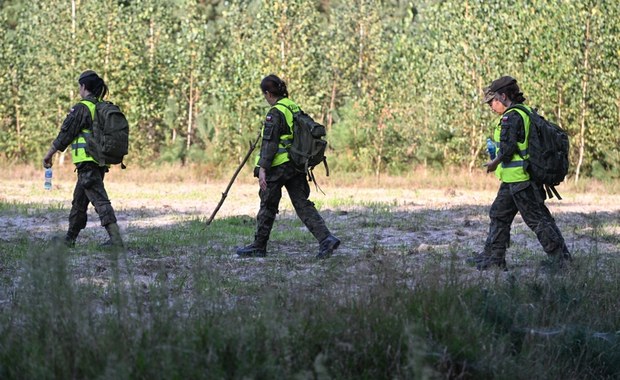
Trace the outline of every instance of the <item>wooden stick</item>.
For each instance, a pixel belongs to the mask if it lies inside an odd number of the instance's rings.
[[[233,184],[237,176],[248,160],[260,140],[261,136],[261,131],[254,142],[250,141],[250,146],[248,151],[243,159],[241,163],[234,173],[220,200],[218,204],[208,220],[206,222],[207,227],[211,223],[224,202],[227,196],[229,191]]]

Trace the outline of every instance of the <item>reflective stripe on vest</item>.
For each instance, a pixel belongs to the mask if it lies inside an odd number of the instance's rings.
[[[287,148],[292,144],[293,138],[293,113],[290,111],[297,112],[300,110],[298,105],[289,99],[287,98],[282,98],[271,108],[277,108],[285,117],[286,122],[289,129],[290,133],[285,135],[281,135],[280,138],[278,150],[272,162],[271,167],[277,166],[289,161],[290,160]],[[257,156],[256,161],[257,166],[260,159],[260,156]],[[264,134],[264,125],[263,127],[262,134]]]
[[[79,135],[75,138],[71,144],[72,150],[72,160],[74,164],[91,161],[92,162],[97,162],[94,158],[87,153],[86,148],[87,146],[86,135],[90,135],[91,131],[88,129],[82,129]],[[91,114],[91,120],[94,120],[95,114],[95,104],[86,100],[82,100],[79,102],[87,106]]]
[[[528,181],[530,177],[529,173],[525,170],[524,163],[529,158],[528,147],[528,143],[530,128],[530,119],[524,111],[512,108],[508,112],[517,111],[523,119],[525,132],[525,138],[523,143],[518,142],[518,152],[514,154],[511,160],[508,164],[501,163],[495,170],[495,174],[502,182],[509,183]],[[494,130],[494,140],[499,142],[501,133],[501,118],[507,114],[505,112],[500,118]],[[500,154],[499,148],[497,153]]]

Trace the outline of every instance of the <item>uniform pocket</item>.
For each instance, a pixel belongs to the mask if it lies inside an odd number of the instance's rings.
[[[96,168],[89,165],[78,169],[78,180],[81,186],[87,189],[89,189],[98,183],[102,183],[102,179],[100,171]]]

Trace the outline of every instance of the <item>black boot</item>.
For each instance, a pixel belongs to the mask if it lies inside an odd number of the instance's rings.
[[[76,238],[67,233],[65,236],[56,236],[51,239],[52,243],[57,244],[61,244],[69,248],[73,248],[75,245]]]
[[[75,246],[76,238],[77,237],[74,237],[69,234],[67,234],[64,239],[64,243],[67,247],[72,248]]]
[[[329,236],[324,239],[320,242],[320,248],[319,253],[315,257],[319,259],[324,259],[330,257],[334,250],[338,248],[341,242],[338,238],[330,234]]]
[[[550,273],[554,273],[566,268],[572,261],[572,257],[567,248],[565,247],[560,247],[555,252],[549,253],[547,259],[541,261],[541,269],[545,272]]]
[[[125,247],[121,236],[119,227],[117,223],[111,223],[107,225],[106,224],[105,228],[109,236],[108,240],[100,245],[101,247],[106,248],[124,249]]]
[[[237,255],[241,257],[265,257],[267,252],[266,251],[266,246],[255,242],[244,247],[240,248],[236,250]]]
[[[505,271],[507,270],[505,258],[501,257],[492,256],[482,253],[466,259],[466,263],[473,266],[476,266],[477,269],[481,271],[497,267]]]

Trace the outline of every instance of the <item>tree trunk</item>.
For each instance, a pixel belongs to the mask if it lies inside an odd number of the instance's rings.
[[[474,103],[469,112],[467,112],[467,119],[471,118],[471,120],[467,120],[466,119],[466,123],[472,126],[470,130],[469,136],[470,152],[470,161],[468,165],[468,172],[471,174],[473,171],[477,157],[485,145],[480,143],[480,136],[483,135],[484,127],[481,122],[476,122],[472,116],[475,115],[475,108],[480,106],[475,104]],[[479,81],[479,87],[478,89],[479,93],[482,93],[482,89]],[[467,103],[468,102],[464,101],[464,109],[467,109]],[[477,124],[481,125],[479,129],[473,126]],[[476,75],[473,71],[472,76],[475,80]]]
[[[17,152],[21,155],[25,153],[22,151],[23,147],[22,143],[21,124],[21,120],[20,109],[21,107],[19,93],[19,86],[17,76],[17,71],[15,71],[14,76],[14,84],[13,88],[14,98],[14,107],[16,132],[17,148]]]
[[[62,123],[64,113],[63,109],[60,104],[57,104],[57,113],[56,124],[59,125]],[[66,154],[68,150],[64,149],[66,150],[59,153],[58,165],[61,166],[63,165],[65,160]]]
[[[75,58],[77,54],[76,51],[76,10],[77,5],[76,0],[72,0],[71,3],[71,52],[72,50],[71,57],[70,67],[74,76],[76,69],[76,65]],[[67,150],[60,152],[58,162],[59,166],[63,165],[66,159],[66,155],[69,149],[65,149]],[[75,94],[74,91],[74,86],[71,86],[69,92],[69,99],[74,99]],[[60,104],[58,110],[59,114],[58,120],[61,124],[64,112],[62,111]]]
[[[376,147],[376,163],[375,170],[376,184],[379,185],[380,183],[380,177],[382,161],[382,157],[384,145],[384,130],[385,126],[383,123],[383,114],[378,122],[377,129],[379,134]]]
[[[104,81],[107,74],[110,60],[111,41],[112,31],[114,27],[113,23],[113,19],[114,15],[110,14],[108,16],[107,30],[106,33],[106,43],[104,61]]]
[[[587,109],[587,99],[589,63],[589,52],[591,36],[590,33],[590,14],[586,21],[586,25],[584,47],[584,59],[583,68],[584,70],[582,78],[581,110],[579,140],[578,144],[579,152],[578,161],[575,174],[575,183],[577,183],[579,179],[581,167],[583,163],[585,147],[585,133]]]
[[[364,29],[364,25],[360,23],[359,28],[359,35],[360,41],[359,39],[358,56],[358,71],[357,86],[359,90],[361,90],[362,84],[362,80],[364,61],[363,63],[364,45],[364,33],[365,35]]]
[[[71,2],[71,48],[72,52],[71,57],[71,69],[74,70],[75,68],[75,59],[76,53],[75,49],[76,43],[76,2],[77,1],[73,0]]]
[[[188,113],[187,136],[187,142],[186,147],[189,151],[191,144],[192,129],[193,119],[194,97],[194,90],[193,86],[194,82],[193,68],[190,67],[190,72],[189,95]]]
[[[360,18],[358,26],[359,37],[358,54],[358,65],[357,86],[359,91],[363,92],[366,89],[362,89],[362,82],[364,78],[363,74],[364,70],[364,61],[365,45],[366,31],[364,21]],[[360,1],[358,11],[360,16],[362,15],[366,15],[367,11],[364,1]]]
[[[333,114],[335,107],[336,87],[336,83],[334,80],[332,87],[331,97],[330,101],[329,110],[327,117],[327,128],[326,126],[327,131],[330,131],[333,123]]]
[[[154,67],[155,45],[155,22],[153,16],[150,18],[149,25],[149,68],[152,70]]]
[[[562,118],[563,97],[563,93],[562,88],[559,84],[558,87],[558,102],[556,114],[557,123],[560,128],[564,129]]]
[[[620,98],[618,98],[617,101],[617,112],[618,110],[617,115],[618,119],[617,121],[617,125],[620,125]]]
[[[378,139],[375,144],[377,154],[376,159],[375,175],[376,179],[376,184],[379,185],[380,183],[380,179],[383,151],[384,153],[385,136],[386,120],[391,119],[392,115],[389,106],[384,106],[381,111],[377,125]]]

